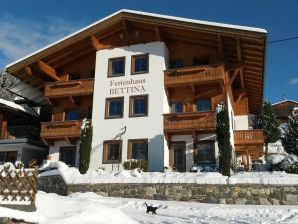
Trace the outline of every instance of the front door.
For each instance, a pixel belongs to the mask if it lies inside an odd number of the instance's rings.
[[[172,142],[170,145],[170,164],[174,171],[175,170],[181,172],[185,172],[186,170],[186,151],[185,142]]]
[[[70,166],[75,166],[76,149],[76,146],[70,146],[66,147],[60,147],[60,161],[61,161]]]

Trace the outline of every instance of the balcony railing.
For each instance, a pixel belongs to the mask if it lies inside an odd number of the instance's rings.
[[[74,80],[62,82],[54,82],[46,83],[45,88],[45,96],[50,98],[53,97],[57,97],[83,95],[89,95],[93,94],[94,86],[94,79],[81,79],[79,80]]]
[[[203,82],[207,81],[211,81],[224,80],[224,69],[223,65],[209,65],[207,66],[197,66],[182,68],[165,70],[164,73],[164,84],[166,85],[170,85],[185,84]]]
[[[234,144],[237,145],[255,145],[264,144],[264,137],[263,130],[235,130],[234,133]]]
[[[164,127],[165,131],[176,132],[182,131],[203,130],[215,130],[216,124],[216,119],[214,110],[209,112],[190,112],[184,113],[168,114],[164,114]]]
[[[80,130],[82,123],[81,119],[76,121],[66,121],[46,122],[42,122],[41,125],[41,138],[47,139],[48,138],[52,139],[67,138],[73,138],[80,137]]]

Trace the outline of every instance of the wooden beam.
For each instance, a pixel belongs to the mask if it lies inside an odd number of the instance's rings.
[[[240,101],[246,93],[245,91],[241,93],[240,93],[235,102],[235,104],[239,103]]]
[[[201,98],[206,96],[211,95],[218,93],[220,93],[222,90],[219,88],[215,88],[213,89],[212,89],[203,93],[196,95],[190,98],[189,99],[189,100],[197,98]]]
[[[234,70],[233,74],[228,84],[229,88],[231,86],[234,80],[239,73],[240,69],[235,69],[237,70]]]
[[[194,95],[196,91],[195,88],[194,84],[191,84],[191,88],[193,92]]]
[[[218,34],[217,37],[217,48],[219,53],[219,57],[222,62],[224,58],[224,56],[223,47],[221,35]]]
[[[157,24],[156,23],[155,28],[156,36],[158,41],[163,42],[165,42],[165,37],[159,25]]]
[[[94,36],[96,35],[91,35],[91,40],[93,48],[97,51],[102,49],[103,48],[103,44],[99,41],[99,39]]]
[[[30,66],[26,66],[25,65],[24,70],[27,75],[32,77],[33,75],[33,74],[32,70]]]
[[[57,76],[55,69],[41,60],[38,60],[36,63],[38,69],[44,73],[49,76],[56,81],[59,81],[60,79],[61,78]]]
[[[122,26],[124,34],[124,37],[127,45],[130,45],[130,37],[129,32],[130,34],[129,30],[130,31],[128,23],[126,20],[123,20],[122,22]]]

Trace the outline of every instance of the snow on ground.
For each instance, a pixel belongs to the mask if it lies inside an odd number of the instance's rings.
[[[83,224],[101,223],[118,224],[128,224],[132,223],[149,224],[195,223],[226,224],[256,224],[260,223],[265,224],[273,223],[288,224],[297,224],[298,216],[298,206],[275,206],[245,205],[228,205],[208,204],[189,202],[159,201],[154,201],[146,200],[147,204],[158,207],[156,215],[146,213],[145,200],[137,199],[111,198],[100,197],[94,193],[89,192],[85,193],[76,193],[69,196],[59,196],[55,194],[49,194],[42,192],[38,192],[36,201],[37,211],[29,213],[0,207],[0,217],[9,217],[19,219],[23,219],[29,222],[37,222],[43,224],[74,224],[78,223]]]
[[[273,185],[297,185],[298,183],[298,175],[296,174],[290,174],[283,172],[278,172],[272,171],[274,172],[241,172],[237,173],[229,178],[229,181],[228,179],[229,184],[254,184]]]
[[[229,177],[224,176],[217,172],[195,172],[197,173],[183,172],[185,173],[166,171],[168,172],[141,172],[136,169],[134,170],[125,170],[113,172],[107,172],[103,170],[89,170],[86,175],[81,175],[77,168],[70,168],[63,163],[58,161],[59,162],[52,162],[50,165],[51,168],[58,168],[58,169],[45,172],[39,175],[42,176],[55,175],[60,174],[68,184],[84,184],[107,183],[185,183],[208,184],[263,184],[286,185],[298,185],[298,174],[288,174],[284,172],[241,172]]]

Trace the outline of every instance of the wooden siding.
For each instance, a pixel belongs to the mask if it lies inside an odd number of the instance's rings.
[[[216,124],[216,122],[215,111],[211,111],[209,112],[195,112],[185,113],[177,114],[179,113],[171,114],[164,114],[164,128],[166,132],[170,132],[189,131],[193,131],[200,130],[204,131],[211,130],[215,130]]]
[[[81,119],[76,121],[69,121],[49,122],[42,122],[41,125],[41,138],[44,139],[54,139],[73,138],[79,138],[80,136],[80,130],[82,123]]]
[[[191,84],[200,82],[224,80],[224,72],[223,65],[211,65],[207,66],[197,66],[182,68],[165,70],[164,75],[164,80],[165,86],[168,86],[182,84]]]
[[[79,80],[74,80],[62,82],[54,82],[46,83],[45,88],[45,96],[49,98],[54,97],[72,96],[83,95],[91,95],[93,94],[94,86],[94,79],[81,79]]]
[[[234,133],[234,144],[237,145],[263,145],[264,143],[264,137],[263,130],[235,130]]]

